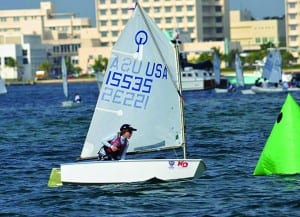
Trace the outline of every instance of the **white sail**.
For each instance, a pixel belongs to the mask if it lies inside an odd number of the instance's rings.
[[[278,83],[282,78],[282,61],[281,57],[280,50],[276,50],[274,49],[270,51],[267,57],[265,64],[264,64],[262,77],[268,79],[269,82],[272,83]]]
[[[272,50],[268,53],[264,66],[263,65],[263,70],[262,77],[268,79],[269,79],[270,76],[272,71],[273,66],[274,52],[275,54],[274,50]]]
[[[214,51],[213,62],[213,67],[215,75],[215,81],[218,86],[220,83],[220,78],[221,74],[220,69],[220,60],[217,53],[215,52]]]
[[[127,123],[138,129],[134,134],[130,141],[128,152],[132,152],[180,147],[183,145],[183,131],[181,117],[180,97],[178,93],[177,68],[177,63],[175,50],[173,46],[162,32],[138,4],[132,17],[128,22],[118,40],[114,46],[110,57],[102,86],[88,133],[81,154],[81,158],[91,157],[96,156],[99,149],[100,141],[105,137],[118,131],[121,125]]]
[[[104,75],[102,72],[96,72],[95,74],[98,88],[100,92],[103,83]]]
[[[61,63],[62,76],[63,84],[63,91],[66,98],[68,98],[68,90],[67,75],[67,70],[65,62],[65,58],[63,57],[62,56]]]
[[[282,60],[280,52],[280,50],[276,50],[273,54],[273,64],[272,71],[268,79],[270,83],[279,83],[280,80],[282,80]]]
[[[242,62],[240,58],[238,53],[236,53],[235,56],[235,64],[236,80],[237,81],[236,85],[242,87],[244,86],[244,77],[243,73]]]
[[[0,78],[0,94],[4,94],[8,92],[7,91],[4,80],[1,78],[1,75]]]
[[[268,54],[266,58],[266,60],[263,67],[262,77],[268,79],[271,73],[273,65],[273,51],[271,50]]]

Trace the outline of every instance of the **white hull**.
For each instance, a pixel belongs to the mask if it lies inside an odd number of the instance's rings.
[[[204,70],[194,69],[191,67],[185,67],[181,74],[182,90],[185,91],[203,90],[207,89],[211,89],[215,87],[215,80],[213,76],[211,76],[209,72]]]
[[[197,178],[201,176],[206,167],[204,163],[201,159],[146,159],[142,160],[131,160],[109,161],[97,161],[83,162],[64,164],[61,165],[61,183],[86,184],[94,184],[117,183],[127,183],[142,182],[155,179],[166,181],[182,179],[188,179]]]
[[[230,92],[226,89],[220,88],[216,88],[214,89],[216,93],[227,93]]]
[[[210,89],[214,88],[214,79],[207,80],[201,79],[197,79],[193,80],[188,80],[182,81],[182,90],[185,91],[190,91],[201,90]]]
[[[234,92],[239,91],[239,89],[237,89],[234,91],[228,91],[227,89],[215,88],[215,92],[218,93],[230,93]],[[244,94],[255,94],[255,92],[253,90],[249,89],[242,89],[240,90],[243,95]]]
[[[72,102],[74,101],[69,100],[67,101],[63,101],[62,103],[62,107],[72,107],[74,103]]]
[[[243,89],[245,90],[241,90],[242,94],[255,94],[255,92],[253,90],[249,89]]]
[[[253,92],[258,93],[274,93],[285,92],[289,92],[300,91],[300,88],[295,87],[287,88],[289,89],[284,89],[281,87],[275,88],[277,87],[270,87],[264,88],[262,87],[252,86],[251,89]]]

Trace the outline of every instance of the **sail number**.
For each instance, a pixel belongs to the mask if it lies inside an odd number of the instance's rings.
[[[110,85],[116,87],[120,87],[126,89],[128,89],[134,91],[146,93],[150,93],[152,85],[152,79],[135,76],[128,74],[124,74],[122,73],[109,71],[108,74],[105,84]]]
[[[129,106],[137,108],[141,108],[146,109],[149,98],[149,96],[145,94],[141,94],[127,91],[116,89],[108,87],[105,87],[103,90],[102,97],[101,95],[101,100],[108,102],[111,102],[117,104],[121,104],[125,106]]]
[[[105,86],[102,90],[101,96],[101,100],[108,102],[114,103],[137,108],[141,109],[146,109],[148,102],[153,80],[152,79],[140,77],[122,73],[109,71],[105,81]]]

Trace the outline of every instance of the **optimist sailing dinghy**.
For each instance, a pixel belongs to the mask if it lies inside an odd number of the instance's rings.
[[[251,86],[251,90],[256,93],[274,93],[291,92],[300,91],[300,88],[296,87],[279,87],[281,86],[275,87],[274,84],[276,83],[280,83],[280,80],[284,81],[282,74],[282,58],[280,52],[281,51],[277,49],[275,50],[271,50],[268,55],[267,58],[266,62],[263,68],[263,72],[262,77],[267,79],[271,84],[271,87],[269,83],[267,87],[255,86]]]
[[[66,100],[62,102],[62,107],[69,107],[73,105],[73,101],[69,100],[68,87],[67,68],[65,63],[65,59],[66,58],[62,57],[61,62],[62,79],[63,85],[63,92],[65,96]]]
[[[186,147],[184,129],[183,102],[181,92],[181,83],[178,62],[178,51],[169,41],[148,15],[144,11],[137,2],[133,14],[113,48],[112,52],[93,116],[79,160],[73,163],[60,164],[60,168],[53,168],[48,185],[53,186],[67,183],[78,184],[130,183],[135,182],[142,182],[154,179],[166,181],[173,180],[199,178],[206,168],[202,159],[186,159]],[[128,153],[151,152],[171,149],[182,148],[183,158],[179,159],[145,159],[102,161],[97,160],[97,153],[100,148],[100,140],[116,132],[121,125],[126,123],[135,126],[138,130],[130,140]]]

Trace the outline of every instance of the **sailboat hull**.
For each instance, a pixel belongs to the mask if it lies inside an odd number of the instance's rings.
[[[197,178],[201,176],[206,167],[204,163],[201,159],[145,159],[141,160],[131,160],[109,161],[96,161],[62,164],[61,167],[61,183],[86,184],[95,184],[118,183],[127,183],[142,182],[154,179],[165,181],[169,181],[183,179],[188,179]]]
[[[72,102],[74,101],[69,100],[67,101],[63,101],[62,103],[62,107],[72,107],[74,103]]]
[[[300,91],[300,88],[296,87],[292,87],[287,89],[283,89],[282,87],[275,88],[277,87],[270,87],[264,88],[262,87],[252,86],[251,89],[254,93],[274,93],[285,92],[289,92]]]

